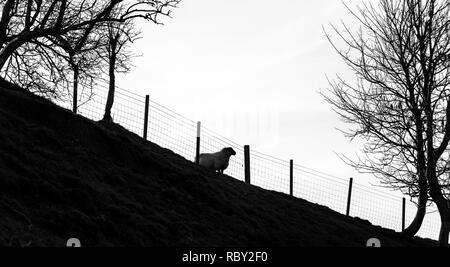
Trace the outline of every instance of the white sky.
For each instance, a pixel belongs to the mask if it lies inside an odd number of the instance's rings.
[[[341,161],[334,152],[353,156],[358,148],[357,144],[349,142],[335,127],[345,128],[318,91],[328,89],[327,75],[331,77],[337,73],[350,77],[347,69],[325,38],[322,27],[349,17],[348,12],[339,0],[317,0],[313,1],[297,0],[183,0],[178,9],[174,10],[172,19],[163,19],[165,26],[157,26],[143,22],[143,39],[135,43],[135,49],[144,55],[134,61],[135,68],[127,75],[120,78],[119,86],[140,94],[149,94],[153,100],[203,124],[218,133],[241,144],[249,144],[253,149],[288,160],[292,158],[296,163],[342,177],[363,177]]]

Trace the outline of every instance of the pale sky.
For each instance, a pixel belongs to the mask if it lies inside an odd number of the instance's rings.
[[[326,39],[322,27],[349,17],[345,8],[339,0],[280,0],[276,1],[260,0],[184,0],[179,7],[172,12],[173,19],[163,19],[163,27],[142,22],[143,38],[133,46],[144,55],[134,61],[135,68],[130,73],[119,80],[119,86],[140,94],[149,94],[153,100],[195,121],[201,121],[203,125],[238,143],[251,145],[252,149],[287,160],[292,159],[299,164],[345,178],[352,176],[356,178],[362,176],[346,165],[336,156],[335,152],[353,156],[358,148],[357,144],[349,142],[335,127],[345,127],[318,92],[329,87],[325,75],[332,76],[336,74],[349,75],[349,71],[336,54]]]

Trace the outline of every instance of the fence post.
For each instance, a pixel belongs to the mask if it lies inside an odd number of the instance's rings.
[[[249,145],[245,145],[244,148],[244,159],[245,177],[245,183],[250,184],[251,184],[250,175],[250,147]]]
[[[348,197],[347,202],[347,206],[346,215],[349,216],[350,212],[351,200],[352,190],[353,182],[353,178],[350,178],[349,184]]]
[[[200,141],[201,127],[201,123],[199,120],[197,123],[197,129],[196,146],[196,150],[195,163],[198,164],[199,164],[200,147]]]
[[[405,229],[405,219],[406,215],[405,217],[406,213],[406,198],[403,198],[402,201],[402,233]]]
[[[143,137],[146,141],[147,139],[148,125],[149,107],[149,95],[146,95],[145,98],[145,107],[144,120],[144,124]]]
[[[290,195],[293,196],[293,160],[290,160]]]

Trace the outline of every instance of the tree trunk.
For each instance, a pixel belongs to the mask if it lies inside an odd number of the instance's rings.
[[[0,71],[6,63],[11,54],[4,54],[0,52]]]
[[[443,247],[447,247],[449,246],[448,241],[449,243],[450,222],[450,218],[447,214],[447,216],[442,216],[441,214],[441,227],[439,237],[439,245]],[[448,211],[447,212],[448,214]]]
[[[428,197],[427,193],[427,189],[423,190],[420,190],[419,194],[418,205],[416,215],[414,219],[411,223],[402,233],[403,237],[411,238],[415,236],[421,228],[424,218],[426,214],[426,208]]]
[[[77,65],[74,65],[72,66],[73,70],[73,74],[74,78],[73,79],[73,113],[77,114],[78,100],[78,85],[79,73],[79,69]]]
[[[450,226],[450,205],[449,200],[446,199],[443,194],[438,180],[435,172],[428,171],[429,175],[427,177],[429,183],[430,189],[430,194],[439,211],[440,216],[441,220],[441,227],[439,237],[439,245],[444,247],[448,246]],[[435,165],[431,165],[431,169],[429,164],[429,170],[435,170]]]
[[[116,54],[111,52],[111,56],[109,64],[109,88],[107,100],[105,108],[105,112],[104,114],[103,121],[108,122],[112,122],[111,112],[114,101],[115,89],[115,74]]]

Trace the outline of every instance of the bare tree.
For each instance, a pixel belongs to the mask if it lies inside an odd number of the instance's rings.
[[[170,14],[168,8],[176,6],[180,0],[67,0],[4,0],[0,2],[1,11],[0,24],[0,68],[1,70],[8,60],[15,51],[23,45],[36,39],[51,36],[58,36],[83,29],[90,28],[99,23],[111,21],[117,21],[122,22],[136,18],[142,18],[153,21],[156,21],[158,14]],[[111,11],[120,4],[124,5],[123,12],[118,16],[111,16]]]
[[[106,26],[106,45],[104,46],[103,57],[108,64],[109,87],[106,105],[105,106],[105,112],[103,117],[103,121],[108,122],[112,122],[111,111],[114,101],[116,82],[116,72],[121,73],[126,73],[130,71],[131,61],[136,56],[130,49],[130,45],[140,38],[141,31],[137,30],[133,20],[129,20],[121,23],[119,22],[109,22]]]
[[[423,220],[429,195],[438,208],[441,218],[440,244],[447,247],[450,225],[449,182],[449,155],[448,145],[450,138],[450,78],[449,67],[450,37],[450,0],[380,0],[378,4],[364,3],[355,10],[348,9],[361,25],[360,30],[352,30],[344,23],[341,30],[332,25],[333,31],[344,45],[345,49],[339,49],[336,41],[332,41],[332,36],[327,36],[335,49],[357,77],[357,82],[351,84],[340,77],[330,82],[330,91],[324,94],[326,99],[345,122],[352,124],[352,128],[343,133],[350,138],[361,138],[366,141],[363,150],[364,156],[354,161],[346,158],[346,162],[361,171],[375,174],[388,187],[400,190],[413,199],[417,198],[418,210],[416,217],[406,232],[410,236],[418,231]]]
[[[64,59],[55,54],[53,50],[49,50],[37,44],[29,42],[23,45],[14,51],[7,63],[1,71],[1,76],[7,80],[14,83],[27,90],[52,99],[64,99],[67,92],[62,88],[66,88],[67,81],[65,74],[67,65]]]
[[[51,50],[56,54],[65,59],[71,71],[72,81],[73,112],[77,114],[78,102],[78,94],[80,82],[84,89],[89,90],[91,96],[95,80],[101,75],[102,63],[103,63],[96,50],[102,49],[102,36],[94,30],[100,26],[96,25],[89,25],[91,26],[77,31],[70,32],[64,35],[50,36],[47,39],[49,44],[39,43]],[[68,75],[68,71],[64,71],[62,76]],[[57,51],[61,49],[65,52],[63,54]]]
[[[52,99],[60,99],[66,101],[69,96],[73,96],[73,109],[76,114],[77,100],[79,85],[83,89],[82,92],[87,94],[87,100],[91,96],[95,82],[101,74],[101,65],[103,62],[95,51],[102,45],[100,36],[91,32],[90,28],[74,32],[71,32],[61,36],[50,36],[47,38],[40,38],[34,39],[18,48],[13,54],[11,58],[3,69],[2,74],[9,80],[22,87]]]
[[[65,99],[73,95],[73,108],[76,113],[79,84],[82,88],[81,95],[88,91],[88,100],[95,83],[95,78],[99,78],[99,70],[103,69],[97,65],[104,62],[98,59],[98,53],[94,52],[102,35],[97,29],[108,23],[122,23],[139,18],[157,23],[158,15],[170,16],[171,9],[177,6],[180,0],[16,0],[2,0],[0,6],[0,74],[10,81],[30,90],[53,99]]]

